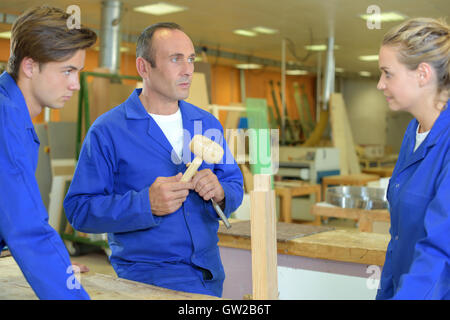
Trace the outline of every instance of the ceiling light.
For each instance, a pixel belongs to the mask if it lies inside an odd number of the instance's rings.
[[[11,37],[11,31],[6,31],[4,32],[0,32],[0,38],[6,39],[10,39]]]
[[[170,3],[159,2],[159,3],[148,5],[137,7],[136,7],[132,10],[139,12],[148,14],[157,15],[157,16],[179,12],[187,10],[187,8],[185,7],[169,4]]]
[[[336,67],[335,70],[335,72],[340,73],[344,72],[344,69],[342,68]]]
[[[232,32],[234,33],[242,36],[253,37],[257,35],[255,32],[247,30],[241,29],[237,29]]]
[[[361,71],[360,70],[359,75],[365,77],[370,77],[371,75],[371,73],[367,71]]]
[[[250,63],[246,64],[236,64],[235,67],[239,69],[248,69],[246,70],[253,69],[258,69],[262,68],[262,65]]]
[[[360,15],[361,18],[367,21],[368,20],[373,20],[379,17],[379,21],[381,22],[385,22],[400,21],[404,20],[408,17],[407,16],[396,12],[383,12],[385,13],[373,14],[364,14]]]
[[[309,73],[305,70],[301,70],[297,69],[295,70],[287,70],[286,73],[288,75],[305,75]]]
[[[278,33],[278,30],[261,26],[258,26],[251,29],[254,31],[263,34],[274,34]]]
[[[323,51],[327,50],[327,45],[323,44],[324,45],[309,45],[305,46],[306,49],[312,51]],[[339,49],[339,47],[340,46],[336,45],[334,47],[335,50]]]
[[[358,59],[362,61],[378,61],[379,57],[378,55],[367,55],[365,56],[359,56]]]

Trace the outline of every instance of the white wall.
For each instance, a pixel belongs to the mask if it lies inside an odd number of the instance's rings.
[[[359,78],[360,79],[345,79],[343,82],[343,95],[346,106],[354,140],[356,144],[386,144],[386,115],[389,109],[383,93],[376,89],[377,81],[375,80]]]

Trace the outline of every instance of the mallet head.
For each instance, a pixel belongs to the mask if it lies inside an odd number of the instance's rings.
[[[190,149],[196,156],[209,163],[216,163],[220,162],[223,156],[224,152],[223,148],[217,143],[206,137],[202,135],[195,135],[190,143]]]

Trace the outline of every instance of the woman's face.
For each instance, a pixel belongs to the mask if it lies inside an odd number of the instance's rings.
[[[399,62],[397,56],[398,52],[396,48],[392,46],[381,46],[379,54],[379,67],[381,71],[381,75],[377,87],[378,90],[382,90],[386,98],[391,110],[396,111],[402,110],[405,111],[411,111],[417,102],[421,101],[420,96],[420,92],[421,92],[419,84],[420,73],[416,70],[410,70],[403,64]]]

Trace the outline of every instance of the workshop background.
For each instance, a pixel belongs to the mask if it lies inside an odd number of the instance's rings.
[[[60,110],[46,110],[33,120],[41,142],[39,165],[36,174],[43,199],[49,213],[49,222],[61,235],[74,261],[84,264],[91,270],[82,277],[97,273],[116,276],[107,259],[109,251],[105,235],[80,233],[72,229],[65,218],[62,202],[69,186],[83,138],[88,127],[99,115],[123,102],[140,83],[135,64],[136,40],[142,30],[153,23],[169,21],[178,23],[192,39],[197,54],[194,77],[188,101],[214,114],[229,132],[254,128],[279,129],[278,169],[273,175],[276,197],[278,258],[278,290],[280,299],[374,299],[389,238],[389,217],[385,193],[407,125],[412,118],[410,114],[390,111],[382,93],[376,89],[379,76],[378,53],[383,35],[392,27],[411,17],[449,18],[450,4],[449,0],[281,0],[277,1],[259,0],[166,0],[162,2],[147,0],[54,0],[46,0],[46,4],[67,9],[76,16],[78,8],[81,23],[94,29],[99,36],[97,44],[87,51],[84,72],[81,76],[82,89]],[[219,244],[227,278],[224,285],[224,298],[238,299],[251,298],[252,291],[249,222],[254,169],[249,159],[249,145],[246,137],[244,155],[238,155],[237,141],[228,141],[244,175],[245,195],[241,207],[232,215],[233,229],[219,228]],[[0,5],[0,70],[4,71],[9,55],[10,26],[22,11],[43,2],[30,0],[1,0]],[[249,114],[261,106],[256,115],[262,119],[257,128]],[[353,188],[335,188],[344,184]]]

